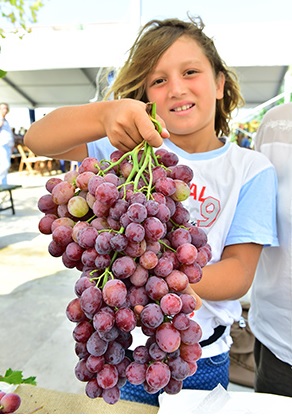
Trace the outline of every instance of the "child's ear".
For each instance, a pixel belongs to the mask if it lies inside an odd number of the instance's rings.
[[[224,92],[225,78],[225,74],[224,76],[223,72],[219,72],[219,73],[216,80],[216,86],[217,84],[216,92],[217,90],[216,98],[218,99],[222,99],[224,96]]]

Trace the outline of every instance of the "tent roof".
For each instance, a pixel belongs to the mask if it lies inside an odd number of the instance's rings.
[[[7,71],[7,76],[0,80],[0,100],[8,102],[10,106],[35,108],[42,107],[55,107],[66,105],[86,103],[95,97],[96,91],[96,78],[100,68],[117,67],[125,60],[126,54],[137,34],[137,25],[129,25],[129,22],[110,22],[90,25],[82,28],[66,27],[68,28],[37,27],[28,35],[21,39],[14,35],[9,36],[1,41],[0,68]],[[279,22],[278,26],[275,22],[271,31],[270,24],[252,25],[246,29],[235,24],[213,26],[206,31],[209,36],[213,37],[219,53],[225,60],[238,74],[242,92],[248,107],[254,107],[270,99],[278,94],[288,67],[292,62],[292,49],[279,48],[279,44],[284,45],[286,37],[290,35],[290,25]],[[277,33],[278,40],[275,45],[274,33]]]

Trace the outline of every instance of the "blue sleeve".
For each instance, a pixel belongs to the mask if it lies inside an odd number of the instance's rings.
[[[241,189],[236,211],[227,237],[225,245],[229,245],[241,243],[247,243],[251,242],[268,246],[278,246],[276,218],[277,178],[274,168],[271,167],[264,170],[244,185]]]
[[[105,137],[96,141],[87,143],[87,148],[89,157],[94,157],[98,160],[106,159],[108,160],[110,156],[113,151],[118,150],[110,143],[109,138]]]

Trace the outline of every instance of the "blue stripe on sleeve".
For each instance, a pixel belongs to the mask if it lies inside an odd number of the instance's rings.
[[[276,205],[277,183],[277,177],[273,167],[269,167],[257,175],[243,186],[240,192],[237,208],[227,237],[225,245],[229,245],[241,243],[247,243],[251,242],[269,246],[278,246],[276,219]],[[262,192],[264,188],[267,192]]]

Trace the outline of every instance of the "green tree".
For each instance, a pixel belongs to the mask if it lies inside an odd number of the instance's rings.
[[[45,4],[40,0],[0,0],[0,22],[2,23],[0,27],[0,37],[5,37],[5,33],[16,33],[20,36],[31,31],[30,24],[37,22],[37,14],[40,9]],[[5,27],[2,26],[4,22]]]
[[[15,33],[22,37],[25,33],[29,33],[31,30],[30,24],[37,22],[37,14],[40,9],[44,5],[41,0],[0,0],[0,38],[5,38],[5,34],[10,33]],[[4,77],[7,73],[0,68],[0,78]],[[1,45],[0,48],[1,51]]]

